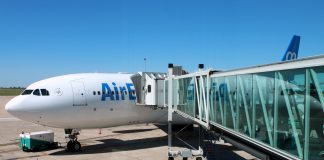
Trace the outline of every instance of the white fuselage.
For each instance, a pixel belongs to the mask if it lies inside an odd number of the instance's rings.
[[[6,110],[13,115],[21,119],[35,123],[48,126],[60,128],[100,128],[131,124],[144,123],[167,123],[167,109],[155,109],[148,107],[136,105],[135,101],[136,97],[133,84],[130,78],[131,74],[114,74],[92,73],[86,74],[74,74],[55,77],[36,82],[26,88],[27,92],[31,92],[30,94],[20,95],[8,102],[6,106]],[[175,116],[175,123],[183,124],[188,122]],[[49,95],[44,93],[42,94],[44,90],[48,91]],[[39,88],[40,94],[34,92]]]

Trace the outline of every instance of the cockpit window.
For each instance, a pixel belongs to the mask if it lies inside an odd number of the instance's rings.
[[[21,95],[29,95],[34,91],[32,90],[27,89],[23,91]]]
[[[37,90],[34,90],[33,95],[40,96],[40,92],[39,89],[35,89]]]
[[[49,91],[45,89],[40,89],[41,91],[42,96],[49,96]]]

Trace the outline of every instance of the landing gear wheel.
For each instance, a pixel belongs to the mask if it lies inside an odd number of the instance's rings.
[[[68,142],[67,145],[67,150],[71,152],[76,152],[81,150],[81,144],[77,141],[72,141],[72,140]]]
[[[174,160],[174,157],[169,157],[168,160]]]
[[[69,141],[67,144],[67,151],[72,152],[73,152],[73,141]]]
[[[73,151],[80,151],[81,147],[81,145],[78,141],[74,141],[73,146]]]
[[[197,157],[196,160],[202,160],[202,157]]]

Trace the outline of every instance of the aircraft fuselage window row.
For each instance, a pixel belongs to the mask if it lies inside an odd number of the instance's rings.
[[[23,91],[21,95],[31,95],[32,94],[36,96],[49,96],[49,91],[46,89],[37,89],[33,90],[27,89]]]

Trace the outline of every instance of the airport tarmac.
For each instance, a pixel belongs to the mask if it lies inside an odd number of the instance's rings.
[[[0,96],[0,159],[3,160],[24,159],[55,160],[72,160],[76,159],[81,160],[85,159],[120,160],[167,160],[167,129],[166,125],[145,124],[131,125],[99,129],[88,129],[82,130],[78,138],[82,146],[82,151],[73,153],[65,151],[66,144],[65,139],[64,130],[60,129],[47,127],[20,120],[7,113],[4,108],[6,103],[13,97],[7,96]],[[18,147],[19,139],[19,135],[22,131],[27,132],[41,131],[44,130],[52,130],[55,134],[55,141],[59,142],[61,147],[57,149],[35,152],[24,152]],[[254,159],[256,158],[247,153],[239,150],[227,143],[217,143],[214,159],[218,159],[222,160],[231,159]],[[185,134],[187,140],[194,140],[195,136],[192,135],[192,130]],[[180,142],[174,141],[174,144],[179,147],[183,147]],[[175,158],[179,160],[183,158]]]

